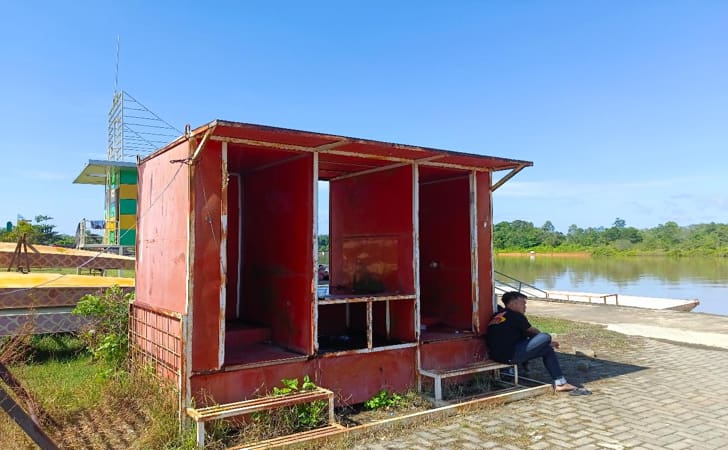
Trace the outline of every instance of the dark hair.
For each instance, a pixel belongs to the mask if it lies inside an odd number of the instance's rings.
[[[526,298],[528,297],[524,294],[520,292],[515,291],[511,291],[504,294],[503,295],[501,301],[502,299],[503,304],[507,306],[511,301],[516,300],[520,298]]]

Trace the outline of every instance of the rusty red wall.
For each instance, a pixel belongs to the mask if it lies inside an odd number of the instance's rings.
[[[395,169],[330,181],[330,213],[331,233],[330,240],[331,280],[332,292],[351,293],[354,284],[378,290],[408,294],[414,293],[412,199],[412,166],[404,166]]]
[[[192,268],[193,286],[191,294],[192,324],[192,371],[211,370],[219,367],[220,302],[221,280],[220,255],[220,240],[222,235],[221,220],[222,163],[220,142],[208,141],[193,167],[192,184],[194,219],[194,259]]]
[[[274,386],[281,386],[281,380],[296,378],[300,380],[307,374],[315,384],[335,392],[338,404],[352,405],[366,401],[383,389],[393,392],[402,392],[415,387],[416,380],[415,375],[416,354],[415,347],[362,354],[354,354],[301,361],[192,376],[190,381],[192,394],[197,406],[238,401],[258,397],[271,391]]]
[[[419,210],[421,315],[444,323],[459,329],[472,329],[472,293],[471,284],[472,274],[470,244],[470,196],[469,177],[467,173],[458,178],[421,184]]]
[[[352,354],[333,357],[324,357],[314,361],[318,365],[317,376],[318,384],[333,391],[342,399],[345,404],[356,404],[366,401],[383,389],[393,392],[402,392],[415,387],[416,348],[401,349],[359,354]]]
[[[414,300],[401,300],[397,301],[390,301],[390,339],[401,342],[412,342],[415,340],[414,325]],[[386,307],[385,302],[375,302],[373,305],[373,317],[374,335],[386,336]]]
[[[227,223],[227,254],[226,287],[226,319],[236,319],[238,314],[237,308],[238,298],[240,294],[239,290],[241,253],[240,238],[242,213],[241,204],[241,177],[237,174],[230,174],[227,187],[228,192]]]
[[[291,379],[296,378],[300,380],[307,374],[311,380],[315,380],[315,369],[313,361],[299,361],[245,369],[201,375],[196,375],[191,378],[191,390],[196,406],[234,402],[253,398],[264,395],[269,392],[276,386],[281,387],[281,379]]]
[[[421,366],[423,369],[436,368],[445,368],[462,367],[467,364],[483,360],[487,355],[487,350],[485,344],[484,339],[479,337],[465,339],[436,341],[423,344],[420,347],[420,356]]]
[[[493,313],[493,300],[494,296],[493,277],[492,232],[493,227],[492,220],[492,194],[490,190],[491,182],[491,173],[481,172],[476,175],[477,207],[477,218],[478,260],[479,301],[478,326],[476,330],[480,335],[484,334],[488,323]]]
[[[274,343],[298,352],[309,354],[313,352],[312,330],[314,285],[313,252],[313,155],[305,154],[300,157],[250,173],[243,178],[244,202],[244,241],[242,315],[244,319],[270,326]]]
[[[187,277],[186,265],[188,256],[187,243],[189,196],[188,188],[189,178],[189,166],[182,163],[170,163],[171,160],[180,160],[189,156],[189,147],[187,142],[183,142],[169,150],[139,164],[138,183],[137,255],[135,302],[144,304],[167,310],[185,314]]]

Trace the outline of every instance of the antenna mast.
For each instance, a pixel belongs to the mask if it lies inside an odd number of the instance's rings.
[[[118,88],[119,67],[120,51],[120,35],[117,34],[116,56],[116,67],[115,74],[114,89],[114,93],[116,93]]]

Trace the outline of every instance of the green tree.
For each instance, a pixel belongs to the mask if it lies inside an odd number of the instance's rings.
[[[55,243],[55,242],[59,234],[55,231],[56,225],[50,223],[53,218],[49,216],[45,215],[37,215],[35,218],[36,225],[32,225],[37,232],[37,243],[46,245]]]
[[[325,252],[329,250],[329,236],[327,235],[319,235],[318,238],[318,248],[320,252]]]
[[[4,229],[0,230],[0,241],[5,242],[17,242],[22,235],[26,234],[26,239],[29,244],[40,244],[49,245],[53,244],[68,245],[73,245],[74,238],[68,235],[59,234],[55,231],[56,225],[51,223],[53,217],[46,215],[38,215],[34,217],[35,224],[28,220],[19,220],[10,232]]]

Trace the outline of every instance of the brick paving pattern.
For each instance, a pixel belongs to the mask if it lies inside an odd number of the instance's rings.
[[[497,407],[478,410],[431,424],[422,424],[412,429],[386,434],[353,444],[355,449],[523,449],[720,449],[728,446],[728,351],[694,347],[633,336],[626,347],[598,353],[596,360],[565,354],[560,355],[567,377],[572,381],[584,384],[594,392],[592,396],[546,395]],[[539,361],[533,361],[531,377],[543,380],[547,379]]]

